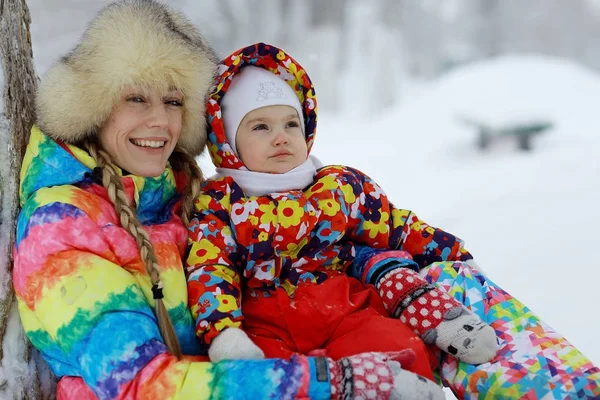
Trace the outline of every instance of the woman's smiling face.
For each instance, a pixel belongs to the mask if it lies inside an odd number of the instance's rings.
[[[184,100],[181,91],[173,90],[165,95],[153,90],[140,90],[136,88],[128,88],[123,91],[108,120],[99,131],[100,146],[111,156],[114,163],[131,174],[147,177],[156,177],[162,174],[181,134],[183,117],[182,105]]]

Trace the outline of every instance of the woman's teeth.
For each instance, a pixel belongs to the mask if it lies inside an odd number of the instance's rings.
[[[136,145],[141,147],[160,148],[164,146],[166,142],[166,141],[143,140],[140,140],[132,139],[131,142]]]

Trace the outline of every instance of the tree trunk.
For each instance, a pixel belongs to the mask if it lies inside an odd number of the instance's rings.
[[[2,66],[0,73],[0,87],[3,87],[3,101],[0,105],[0,341],[0,399],[39,399],[52,397],[53,388],[49,388],[48,369],[41,361],[45,384],[43,391],[36,365],[40,360],[39,356],[34,357],[30,343],[26,337],[19,318],[12,282],[12,250],[15,238],[16,221],[19,209],[19,172],[24,151],[34,119],[34,98],[37,82],[32,61],[32,48],[29,27],[31,21],[29,11],[25,0],[0,0],[0,62]]]

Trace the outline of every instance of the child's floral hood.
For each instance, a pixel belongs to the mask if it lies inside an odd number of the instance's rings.
[[[306,138],[309,154],[315,137],[317,116],[317,103],[312,83],[306,72],[293,58],[277,47],[263,43],[258,43],[236,51],[220,62],[219,69],[219,74],[216,79],[214,90],[210,96],[207,104],[208,132],[208,147],[214,165],[219,168],[239,169],[244,166],[241,160],[236,156],[227,140],[224,130],[224,126],[221,116],[221,100],[225,95],[233,78],[241,69],[248,65],[252,65],[264,68],[284,79],[295,91],[303,108]]]

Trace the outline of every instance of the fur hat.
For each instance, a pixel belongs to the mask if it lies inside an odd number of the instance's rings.
[[[236,136],[238,128],[245,115],[256,109],[268,106],[281,105],[286,105],[295,109],[301,122],[302,131],[304,135],[304,122],[301,104],[294,90],[279,76],[263,68],[249,65],[242,69],[234,76],[227,92],[224,96],[221,103],[225,134],[230,145],[237,155]]]
[[[52,66],[43,79],[36,96],[37,122],[41,129],[52,138],[69,143],[76,143],[85,138],[96,135],[99,128],[106,122],[124,87],[134,85],[142,88],[153,88],[165,94],[173,88],[181,90],[184,95],[182,132],[178,144],[195,156],[201,152],[206,142],[205,102],[216,71],[217,56],[195,27],[180,13],[154,0],[122,0],[106,6],[90,23],[81,40],[72,51]]]

